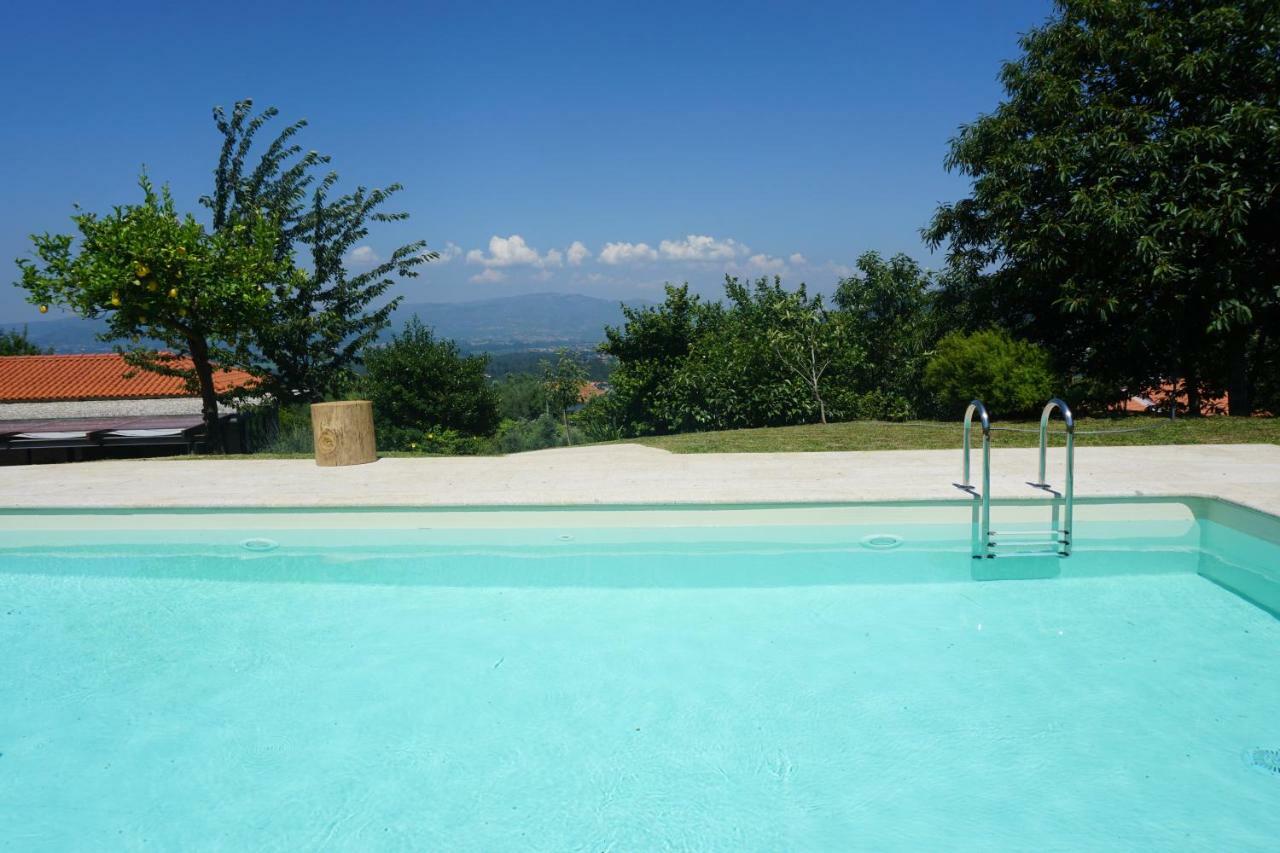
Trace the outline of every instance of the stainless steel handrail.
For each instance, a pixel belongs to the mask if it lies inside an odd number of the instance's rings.
[[[988,411],[982,401],[976,399],[971,401],[965,412],[963,423],[963,480],[957,486],[972,493],[970,454],[971,442],[971,423],[975,410],[979,415],[983,433],[982,452],[982,482],[980,494],[974,496],[980,499],[980,528],[972,539],[972,557],[979,558],[989,555],[990,507],[990,420]]]
[[[1061,531],[1064,535],[1063,555],[1069,555],[1071,548],[1071,535],[1073,519],[1074,463],[1074,448],[1075,426],[1073,415],[1067,403],[1059,398],[1053,398],[1043,407],[1040,424],[1038,480],[1032,486],[1051,491],[1046,479],[1048,424],[1051,414],[1055,408],[1059,410],[1063,418],[1066,430],[1066,467],[1064,488],[1062,494],[1064,501],[1064,521]]]

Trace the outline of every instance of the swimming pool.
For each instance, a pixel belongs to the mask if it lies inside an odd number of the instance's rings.
[[[1280,561],[1280,519],[1215,500],[1079,501],[1072,557],[971,560],[968,504],[487,510],[11,512],[0,514],[0,843],[15,849],[841,850],[846,849],[1274,849],[1280,836]],[[998,505],[1004,523],[1043,527],[1044,503]]]

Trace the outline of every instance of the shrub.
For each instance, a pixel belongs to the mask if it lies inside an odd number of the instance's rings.
[[[635,424],[628,425],[624,423],[625,412],[623,404],[618,395],[613,392],[588,399],[574,417],[575,423],[581,428],[587,440],[594,441],[610,441],[644,434],[641,425]]]
[[[512,453],[528,451],[564,445],[563,428],[559,419],[552,415],[545,413],[536,418],[523,420],[507,420],[502,423],[495,439],[495,444],[498,451],[504,453]],[[582,436],[575,431],[573,438],[578,442],[582,441]]]
[[[464,434],[456,430],[439,426],[420,428],[410,428],[389,426],[377,432],[378,450],[392,450],[441,455],[480,455],[490,452],[493,443],[490,439]]]
[[[409,450],[409,444],[421,445],[428,435],[488,436],[495,432],[499,422],[497,393],[485,375],[487,361],[484,356],[463,356],[453,341],[436,339],[430,329],[422,325],[415,316],[387,345],[368,349],[364,356],[367,372],[363,385],[373,405],[381,449]]]
[[[262,418],[269,412],[275,416],[276,426],[274,434],[259,442],[252,442],[254,452],[273,453],[310,453],[314,451],[313,436],[309,404],[282,405],[277,408],[272,404],[260,407],[265,411],[257,417]]]
[[[505,376],[495,384],[499,400],[498,408],[500,416],[503,420],[531,420],[549,411],[550,406],[540,377],[525,373],[514,373]]]
[[[959,416],[970,399],[981,399],[993,414],[1008,416],[1032,413],[1052,395],[1055,383],[1047,353],[1037,345],[1012,338],[1003,330],[992,329],[969,334],[952,333],[940,339],[924,373],[925,388],[935,397],[942,417]]]
[[[909,420],[916,414],[912,404],[903,396],[888,391],[872,390],[858,396],[855,401],[854,410],[857,418],[884,421],[900,422]]]

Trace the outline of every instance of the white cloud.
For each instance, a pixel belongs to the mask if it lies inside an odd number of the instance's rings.
[[[540,256],[536,249],[530,247],[520,235],[514,234],[508,237],[492,236],[489,241],[487,255],[479,249],[471,249],[466,256],[466,262],[470,264],[479,264],[489,268],[501,268],[524,265],[540,268],[551,266],[562,266],[564,256],[557,250],[551,250]]]
[[[630,243],[619,242],[615,243],[606,243],[599,255],[599,261],[605,264],[614,265],[637,262],[652,261],[657,259],[658,253],[646,243]]]
[[[462,248],[455,243],[451,242],[446,242],[443,248],[437,251],[438,257],[435,263],[448,263],[462,254]]]
[[[678,241],[662,240],[658,248],[665,259],[680,261],[712,261],[731,260],[749,251],[746,246],[732,239],[718,240],[710,236],[690,234]]]
[[[748,262],[751,266],[759,270],[766,271],[779,272],[785,269],[786,264],[783,259],[774,257],[761,253],[750,256]]]
[[[470,277],[471,282],[484,284],[502,282],[506,277],[505,273],[492,267],[488,267],[479,273]]]
[[[356,247],[349,252],[347,258],[349,262],[362,265],[372,265],[378,263],[382,260],[372,247],[368,245],[362,245]]]
[[[581,241],[574,241],[568,248],[567,253],[568,263],[572,266],[580,266],[585,259],[590,257],[591,253]]]
[[[791,254],[788,259],[789,263],[796,266],[803,266],[808,264],[808,259],[802,254],[798,252]]]

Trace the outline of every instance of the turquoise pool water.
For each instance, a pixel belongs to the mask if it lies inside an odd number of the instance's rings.
[[[1081,506],[1072,558],[971,561],[966,521],[953,507],[731,508],[709,512],[19,514],[0,518],[0,847],[17,850],[648,850],[1049,849],[1274,850],[1280,842],[1280,761],[1264,750],[1280,750],[1280,521],[1207,501]]]

